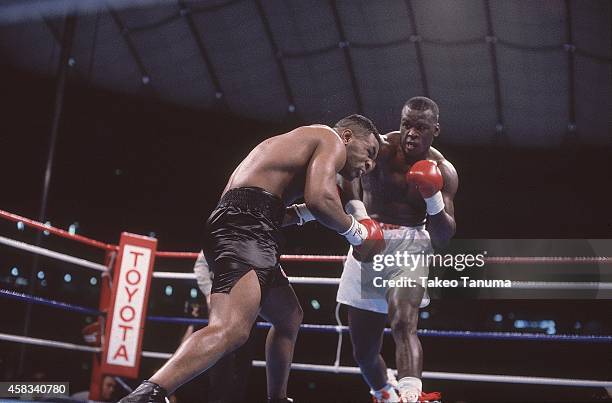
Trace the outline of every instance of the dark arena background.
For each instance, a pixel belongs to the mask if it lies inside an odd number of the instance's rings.
[[[159,251],[199,252],[202,225],[215,206],[232,170],[261,140],[313,122],[331,125],[348,114],[359,113],[372,119],[382,134],[399,129],[400,113],[406,99],[422,94],[439,104],[441,133],[433,144],[457,168],[460,185],[455,201],[456,239],[612,239],[610,192],[612,175],[612,1],[421,0],[273,0],[182,1],[9,0],[0,2],[0,140],[1,210],[109,244],[118,244],[121,231],[157,238]],[[609,298],[592,297],[499,299],[458,296],[441,290],[420,314],[419,329],[540,335],[532,338],[481,338],[423,335],[424,389],[441,391],[444,402],[612,402],[612,304]],[[89,390],[94,352],[25,343],[26,337],[84,345],[82,329],[99,318],[30,297],[98,310],[102,272],[16,248],[3,241],[0,247],[0,382],[48,381],[70,382],[70,393]],[[359,375],[294,369],[290,376],[288,394],[301,402],[370,401],[369,388]],[[149,294],[148,315],[190,318],[190,305],[205,299],[193,280],[153,278]],[[0,236],[99,263],[105,260],[101,250],[1,218]],[[285,254],[344,255],[348,249],[344,239],[316,222],[286,229]],[[335,325],[336,286],[294,284],[307,324]],[[339,334],[301,331],[293,362],[334,366]],[[145,327],[142,350],[171,353],[179,346],[187,324],[149,321]],[[521,376],[601,381],[591,386],[428,378],[427,372]],[[282,265],[289,276],[340,277],[342,263],[287,262]],[[179,402],[208,402],[206,373],[175,394]],[[265,369],[253,367],[248,378],[248,402],[266,400]],[[155,270],[186,273],[192,271],[193,260],[156,258]],[[158,369],[165,360],[144,357],[137,379],[121,378],[132,389]],[[339,365],[355,368],[349,335],[344,334]],[[255,329],[254,360],[264,360],[265,329]],[[386,334],[382,355],[395,368],[393,339]],[[610,260],[592,281],[612,285]],[[113,400],[128,392],[118,383]],[[582,279],[578,265],[569,281]],[[522,270],[545,270],[533,264]],[[346,326],[345,308],[339,314]]]

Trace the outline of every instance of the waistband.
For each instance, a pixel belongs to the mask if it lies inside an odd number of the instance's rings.
[[[242,210],[248,210],[257,211],[261,213],[273,223],[280,227],[283,221],[285,211],[285,207],[281,198],[259,187],[239,187],[227,191],[223,196],[218,204],[218,208],[231,207],[235,207]]]
[[[413,226],[403,226],[395,224],[390,224],[382,222],[378,222],[383,230],[400,230],[404,229],[415,230],[421,230],[425,229],[425,222],[419,225]]]

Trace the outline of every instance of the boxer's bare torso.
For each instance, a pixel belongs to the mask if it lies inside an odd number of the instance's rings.
[[[329,149],[336,167],[336,171],[340,171],[346,160],[345,146],[340,138],[333,129],[323,125],[312,125],[298,128],[290,132],[269,138],[255,147],[233,172],[224,191],[239,187],[259,187],[282,198],[286,205],[303,196],[306,183],[306,172],[317,147],[321,146]]]
[[[410,161],[406,159],[400,147],[400,132],[392,132],[382,137],[384,140],[375,169],[367,175],[361,177],[363,200],[371,217],[381,222],[406,226],[414,226],[421,225],[425,222],[426,214],[426,205],[414,184],[406,184],[405,175],[415,161]],[[434,148],[430,147],[423,159],[436,161],[446,184],[455,170],[439,151]]]

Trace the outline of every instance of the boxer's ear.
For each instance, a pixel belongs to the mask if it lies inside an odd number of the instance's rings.
[[[347,128],[343,128],[340,132],[340,136],[344,143],[347,144],[351,141],[354,136],[354,135],[351,129]]]

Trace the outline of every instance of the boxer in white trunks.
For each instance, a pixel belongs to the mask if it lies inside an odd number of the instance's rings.
[[[441,130],[438,121],[439,109],[435,102],[425,97],[416,97],[407,101],[402,111],[400,130],[384,135],[375,169],[367,175],[351,181],[341,180],[346,211],[360,219],[368,217],[380,222],[386,242],[385,250],[379,256],[362,256],[351,248],[345,264],[337,295],[337,301],[348,306],[349,325],[354,356],[376,402],[411,402],[434,401],[440,398],[438,393],[423,394],[421,381],[423,357],[421,344],[417,336],[418,313],[426,291],[420,279],[429,275],[426,260],[412,260],[410,256],[426,255],[446,245],[456,232],[453,200],[459,184],[455,167],[430,145]],[[396,346],[396,361],[399,382],[394,386],[388,378],[386,365],[381,355],[384,329],[388,319]],[[391,284],[383,280],[400,280]]]

